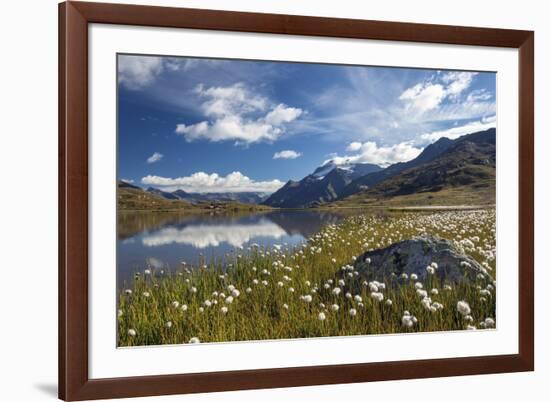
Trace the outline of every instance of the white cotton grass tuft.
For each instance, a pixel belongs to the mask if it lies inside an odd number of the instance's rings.
[[[289,309],[289,308],[288,304],[283,304],[283,306],[282,307],[287,310]]]
[[[171,304],[173,308],[178,308],[180,304],[178,301],[173,301]]]
[[[357,310],[353,308],[349,310],[350,317],[351,316],[353,317],[357,315]]]
[[[326,315],[322,312],[321,311],[318,315],[318,320],[323,321],[326,319]]]
[[[332,290],[333,295],[337,296],[341,293],[341,289],[337,287]]]
[[[391,299],[387,299],[385,303],[387,306],[392,306],[393,303]]]
[[[234,299],[233,296],[227,296],[229,297],[225,298],[225,302],[226,304],[230,304],[232,303]]]
[[[310,303],[312,300],[312,296],[310,295],[304,295],[303,297],[302,295],[302,300],[307,303]]]
[[[410,315],[404,315],[402,318],[402,325],[407,328],[411,328],[414,324],[412,319]]]
[[[493,318],[489,317],[487,317],[484,321],[485,327],[488,328],[494,328],[495,326],[495,320]]]
[[[418,276],[417,275],[413,273],[413,274],[410,275],[410,279],[414,281],[418,279]]]
[[[221,307],[220,311],[224,314],[227,314],[228,310],[229,309],[225,306]]]
[[[190,337],[189,343],[192,344],[199,344],[200,342],[199,338],[197,337],[192,337],[191,339]]]
[[[457,308],[458,312],[464,316],[470,315],[471,311],[469,304],[465,301],[462,300],[457,303]]]
[[[334,304],[331,306],[331,310],[334,312],[338,312],[339,308],[340,307],[336,304]]]
[[[415,316],[411,315],[410,315],[409,311],[404,311],[401,322],[402,322],[402,326],[406,327],[407,328],[412,328],[417,322],[418,321]]]
[[[127,332],[129,336],[134,337],[137,335],[136,330],[134,329],[128,329],[128,332]]]
[[[379,302],[383,301],[384,297],[384,295],[382,293],[378,292],[372,292],[371,294],[371,298],[376,301]]]
[[[171,321],[167,321],[165,324],[165,326],[168,330],[169,329],[172,327],[173,323]]]

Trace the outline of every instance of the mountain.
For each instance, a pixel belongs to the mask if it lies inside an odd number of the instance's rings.
[[[125,181],[123,180],[118,180],[118,182],[117,184],[118,188],[128,188],[132,189],[141,190],[141,188]]]
[[[189,193],[182,190],[178,190],[171,192],[164,191],[150,186],[146,191],[168,200],[183,200],[191,202],[223,202],[227,203],[234,202],[245,204],[259,204],[267,198],[267,194],[252,192],[236,192],[214,193]]]
[[[180,190],[172,193],[156,189],[151,187],[145,190],[137,186],[132,185],[126,182],[119,181],[117,187],[117,202],[119,210],[135,211],[139,210],[156,211],[163,210],[178,211],[182,210],[189,211],[208,211],[211,213],[241,212],[248,211],[246,212],[271,209],[266,206],[255,204],[245,203],[238,201],[218,201],[215,196],[211,199],[193,200],[194,199],[187,200],[176,197],[187,195],[194,196]],[[246,199],[246,197],[241,198]]]
[[[166,192],[158,189],[157,188],[149,187],[146,191],[153,194],[157,195],[165,199],[172,200],[177,200],[181,198],[179,196],[175,194],[170,192]]]
[[[453,140],[443,137],[438,140],[424,149],[419,156],[412,160],[405,162],[401,162],[393,164],[382,170],[361,176],[350,183],[342,192],[340,198],[343,198],[363,190],[374,186],[379,183],[392,177],[407,169],[417,166],[430,161],[436,158],[444,152],[453,144]]]
[[[436,142],[437,148],[430,146],[417,158],[404,164],[399,164],[398,168],[393,165],[387,168],[390,172],[381,179],[379,174],[369,174],[349,184],[357,186],[357,182],[369,183],[350,196],[344,198],[340,204],[379,203],[386,203],[388,199],[414,200],[431,203],[430,199],[439,202],[445,197],[449,202],[470,204],[475,203],[494,203],[495,193],[496,151],[496,129],[483,131],[463,136],[456,139]],[[430,151],[426,156],[425,151]]]
[[[371,164],[354,164],[338,165],[332,160],[319,167],[311,174],[299,181],[289,181],[281,188],[266,199],[262,204],[274,207],[287,208],[297,208],[313,206],[323,203],[335,200],[340,196],[342,192],[353,180],[366,174],[380,171],[382,168],[377,165]]]
[[[201,201],[233,202],[237,202],[247,204],[259,204],[266,199],[266,195],[262,193],[248,192],[228,192],[226,193],[187,193],[187,196],[183,199],[191,200],[196,202]]]
[[[131,185],[125,182],[119,181],[118,183],[117,196],[117,202],[119,210],[171,210],[188,209],[193,208],[192,204],[188,202],[180,200],[168,200],[159,195],[154,192],[144,190],[139,187]]]

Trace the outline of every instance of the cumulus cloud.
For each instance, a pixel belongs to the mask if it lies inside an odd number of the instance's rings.
[[[362,145],[362,143],[360,142],[352,142],[347,146],[346,150],[350,152],[355,152],[360,150]]]
[[[164,69],[162,57],[151,57],[124,55],[118,57],[118,80],[120,84],[131,90],[137,90],[152,83],[155,79]]]
[[[403,92],[399,98],[400,99],[408,102],[407,107],[415,112],[422,113],[436,108],[446,96],[445,90],[443,86],[439,84],[425,83],[419,83]]]
[[[417,84],[407,89],[400,95],[399,99],[404,101],[408,110],[418,114],[422,114],[435,109],[440,105],[443,100],[447,98],[455,100],[471,85],[473,78],[477,73],[469,72],[450,72],[444,74],[439,77],[435,76],[428,80]]]
[[[203,102],[200,107],[204,115],[209,119],[193,124],[177,124],[175,132],[180,135],[184,136],[187,141],[203,139],[216,142],[231,140],[241,143],[253,143],[263,141],[273,142],[285,132],[285,125],[295,120],[304,112],[300,109],[281,104],[271,107],[268,99],[251,91],[243,83],[238,83],[231,86],[205,88],[202,84],[197,86],[194,92]]]
[[[266,115],[265,119],[266,123],[277,126],[282,124],[291,122],[297,118],[302,114],[302,110],[298,108],[288,107],[283,104],[279,104],[270,112]]]
[[[277,152],[273,155],[273,159],[295,159],[303,155],[299,152],[292,150],[282,150],[284,151]]]
[[[209,174],[204,172],[196,172],[189,176],[171,178],[149,175],[141,179],[142,184],[158,187],[168,191],[173,191],[180,189],[187,192],[200,193],[240,192],[251,192],[272,193],[276,191],[285,184],[281,181],[276,179],[269,181],[255,181],[237,171],[231,173],[226,176],[221,176],[216,173]]]
[[[324,163],[332,162],[337,165],[344,165],[354,163],[372,163],[380,166],[385,167],[398,162],[405,162],[414,159],[422,152],[423,148],[417,148],[409,142],[404,142],[389,146],[378,146],[375,142],[369,141],[364,143],[356,142],[352,142],[347,148],[348,151],[355,151],[355,154],[340,156],[335,156],[329,160],[325,161]]]
[[[154,152],[148,159],[147,157],[147,163],[151,164],[160,161],[163,157],[164,155],[158,152]]]
[[[451,139],[455,139],[464,135],[486,130],[490,128],[496,127],[496,115],[485,117],[478,121],[471,122],[461,126],[457,126],[444,130],[435,131],[428,133],[424,133],[419,137],[424,141],[432,143],[443,137],[446,137]]]

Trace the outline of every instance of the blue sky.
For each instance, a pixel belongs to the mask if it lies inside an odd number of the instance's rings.
[[[210,192],[243,191],[273,192],[290,179],[299,180],[331,159],[338,164],[355,163],[375,163],[382,166],[415,158],[424,147],[444,136],[452,138],[493,127],[496,123],[496,75],[492,73],[274,62],[118,55],[119,110],[118,177],[144,187],[151,186],[168,190],[182,189],[189,192]]]

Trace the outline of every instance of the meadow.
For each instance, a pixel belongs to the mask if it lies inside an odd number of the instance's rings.
[[[290,248],[280,244],[268,249],[258,245],[237,249],[222,261],[181,262],[181,266],[170,273],[146,266],[135,274],[135,280],[124,288],[118,296],[118,346],[127,346],[215,342],[417,332],[488,329],[496,327],[496,260],[495,209],[480,209],[471,211],[392,212],[367,212],[346,218],[340,223],[325,226],[302,246]],[[452,240],[461,251],[478,261],[490,276],[489,280],[480,276],[472,282],[442,283],[436,273],[437,261],[426,267],[428,274],[423,282],[413,275],[392,275],[374,279],[354,267],[355,261],[366,251],[380,248],[423,234],[429,234]]]

